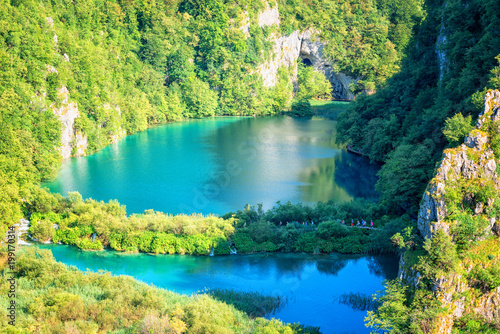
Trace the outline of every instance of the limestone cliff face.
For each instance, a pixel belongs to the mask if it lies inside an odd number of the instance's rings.
[[[495,191],[500,192],[500,180],[497,171],[498,156],[495,160],[495,154],[491,147],[491,135],[485,125],[500,121],[500,91],[491,91],[486,94],[484,110],[479,117],[476,126],[465,139],[463,144],[457,148],[445,150],[443,157],[435,178],[429,184],[423,196],[419,213],[417,226],[424,238],[432,238],[438,230],[442,230],[456,238],[452,233],[455,222],[447,214],[446,194],[457,181],[467,182],[476,181],[480,186],[491,185]],[[452,333],[453,321],[467,314],[473,314],[482,318],[485,322],[492,323],[500,318],[500,287],[490,290],[481,291],[469,275],[474,268],[490,268],[498,263],[493,261],[476,263],[465,255],[460,261],[458,269],[435,280],[433,286],[434,295],[448,309],[436,319],[435,333]],[[482,245],[493,240],[493,246],[488,247],[496,247],[500,229],[497,214],[492,214],[487,210],[495,204],[492,197],[482,201],[474,200],[475,205],[472,209],[472,217],[479,217],[489,223],[481,237],[477,237],[476,241],[480,241]],[[410,284],[417,286],[419,274],[405,267],[403,260],[400,264],[400,277]],[[488,241],[484,238],[489,235],[496,236]],[[467,203],[467,196],[475,196],[466,193],[464,199]]]
[[[74,120],[79,117],[79,112],[77,104],[73,101],[69,102],[69,93],[66,87],[63,86],[58,92],[58,98],[62,101],[59,108],[54,105],[51,106],[54,114],[58,117],[61,122],[62,126],[61,143],[62,141],[61,152],[63,159],[69,158],[71,156],[79,156],[84,155],[88,145],[87,141],[87,137],[78,131],[74,131]]]
[[[326,57],[323,51],[325,43],[320,40],[320,31],[312,30],[301,31],[297,30],[286,36],[280,36],[272,33],[271,38],[273,42],[273,54],[270,60],[259,66],[258,70],[263,79],[264,86],[269,87],[276,86],[278,70],[282,65],[290,69],[292,82],[297,89],[297,59],[304,60],[311,64],[314,68],[325,74],[326,78],[332,83],[332,97],[339,99],[353,99],[354,95],[349,90],[349,85],[357,80],[344,74],[333,71],[332,64]],[[265,10],[258,15],[258,23],[260,27],[275,25],[279,26],[280,22],[279,17],[279,12],[277,6],[271,7],[267,6]],[[248,31],[248,26],[244,26]]]
[[[444,221],[446,214],[445,198],[444,198],[446,182],[460,179],[461,178],[469,180],[473,178],[479,178],[493,181],[498,191],[500,191],[500,181],[496,171],[497,165],[493,151],[490,147],[487,133],[482,131],[484,123],[488,118],[495,122],[500,120],[500,91],[492,91],[486,93],[484,110],[480,115],[475,128],[465,139],[463,144],[456,149],[449,149],[444,151],[443,158],[437,172],[436,176],[430,183],[423,196],[418,218],[418,227],[422,235],[429,239],[437,230],[442,229],[449,233],[449,227]],[[484,211],[484,207],[493,203],[478,203],[476,210],[476,214],[480,214]]]

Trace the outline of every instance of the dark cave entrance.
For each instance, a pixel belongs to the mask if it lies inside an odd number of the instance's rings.
[[[311,60],[310,60],[307,58],[302,58],[302,63],[306,66],[312,66],[312,64]]]

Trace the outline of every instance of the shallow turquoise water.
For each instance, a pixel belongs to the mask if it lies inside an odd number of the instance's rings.
[[[54,182],[43,184],[55,192],[66,194],[71,191],[79,191],[83,197],[107,201],[114,198],[127,206],[127,213],[141,213],[147,208],[174,214],[195,212],[220,214],[241,209],[247,204],[263,203],[265,209],[271,208],[277,200],[284,201],[313,203],[332,199],[339,202],[348,201],[355,197],[375,198],[374,184],[379,167],[362,158],[350,154],[335,145],[335,122],[330,120],[297,119],[288,117],[254,118],[227,117],[165,124],[128,137],[90,156],[73,158],[64,161],[57,178]]]
[[[308,325],[319,326],[324,333],[369,333],[363,322],[366,312],[352,310],[347,306],[335,302],[335,296],[350,292],[360,292],[371,295],[382,288],[382,280],[396,278],[398,259],[393,256],[350,256],[337,254],[325,255],[291,254],[265,254],[218,256],[212,257],[202,256],[127,254],[112,251],[90,252],[83,252],[74,247],[58,245],[42,245],[41,248],[50,249],[57,260],[84,270],[88,269],[95,271],[102,269],[117,275],[130,275],[142,281],[180,293],[192,294],[207,288],[229,288],[237,290],[254,291],[270,294],[278,294],[289,298],[288,304],[272,316],[286,322],[298,322]]]

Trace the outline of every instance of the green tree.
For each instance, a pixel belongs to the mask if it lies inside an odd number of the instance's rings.
[[[332,87],[330,82],[326,78],[324,74],[315,69],[311,66],[306,66],[299,60],[298,65],[298,81],[299,87],[295,97],[298,99],[325,98],[329,99],[331,96]]]
[[[186,104],[186,114],[187,116],[196,118],[209,116],[213,116],[218,105],[217,94],[212,90],[210,88],[208,83],[204,82],[197,78],[191,78],[182,85],[183,99]]]
[[[451,146],[454,147],[462,143],[465,137],[469,134],[473,127],[472,122],[472,118],[470,115],[464,118],[461,113],[456,113],[453,117],[445,119],[445,126],[443,129],[443,133]]]

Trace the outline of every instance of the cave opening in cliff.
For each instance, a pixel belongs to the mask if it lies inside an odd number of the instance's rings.
[[[312,66],[312,64],[311,60],[310,60],[307,58],[302,58],[302,63],[306,66]]]

